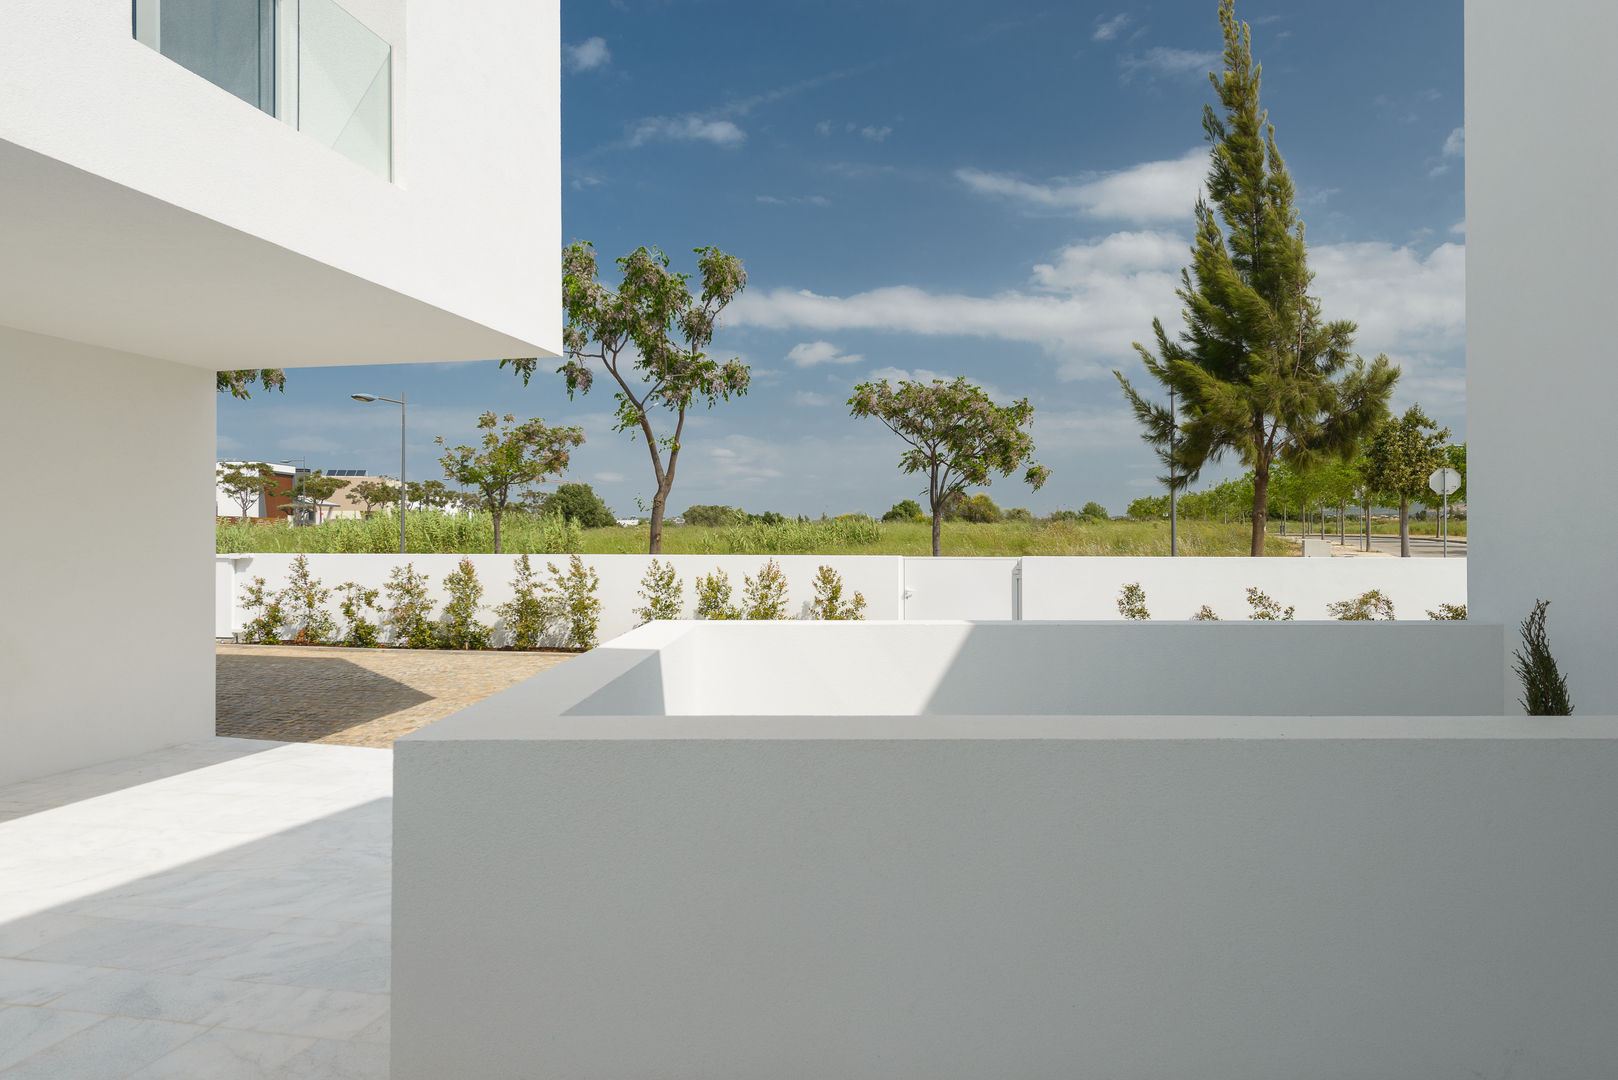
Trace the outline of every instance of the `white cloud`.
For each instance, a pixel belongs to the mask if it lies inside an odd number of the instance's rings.
[[[1217,64],[1220,56],[1216,53],[1195,51],[1157,46],[1141,54],[1130,54],[1120,57],[1118,62],[1122,72],[1122,81],[1129,82],[1138,74],[1144,73],[1149,77],[1178,77],[1209,72]]]
[[[1188,260],[1189,240],[1168,233],[1126,232],[1063,248],[1051,262],[1035,266],[1025,287],[986,295],[932,292],[909,285],[887,286],[843,297],[786,289],[746,294],[729,309],[732,324],[778,330],[879,331],[919,335],[973,337],[1038,345],[1057,360],[1057,376],[1066,379],[1096,377],[1133,362],[1132,342],[1149,340],[1154,316],[1175,332],[1179,325],[1178,271]],[[1351,319],[1360,324],[1357,348],[1365,354],[1447,350],[1459,347],[1464,337],[1464,247],[1449,242],[1424,255],[1414,248],[1383,243],[1322,245],[1310,251],[1326,318]],[[876,377],[906,377],[893,369],[871,373]]]
[[[589,38],[577,45],[564,45],[563,50],[564,61],[570,72],[586,72],[606,67],[611,61],[610,51],[605,40],[599,36]]]
[[[1465,157],[1465,127],[1456,127],[1448,136],[1442,148],[1443,155],[1447,157]]]
[[[861,136],[868,141],[881,142],[894,132],[892,126],[883,126],[867,125],[860,129]]]
[[[774,443],[744,435],[732,434],[723,437],[719,445],[708,447],[709,466],[721,480],[743,483],[758,483],[764,480],[778,478],[784,475],[777,466],[781,463],[782,449]]]
[[[1010,175],[969,168],[958,169],[954,176],[975,193],[1004,198],[1039,211],[1074,213],[1089,217],[1143,224],[1189,220],[1208,170],[1208,152],[1197,148],[1177,159],[1149,162],[1111,173],[1034,184]]]
[[[1458,235],[1464,237],[1467,231],[1466,224],[1464,217],[1461,221],[1452,226],[1449,231],[1453,235]]]
[[[793,401],[796,406],[819,407],[831,404],[833,400],[830,396],[803,390],[799,390],[794,393]]]
[[[571,180],[571,187],[575,190],[584,190],[598,186],[600,186],[603,182],[600,178],[589,175],[582,175]]]
[[[827,120],[821,120],[816,125],[815,129],[819,135],[824,137],[830,135],[832,126],[831,121]]]
[[[1128,13],[1121,13],[1108,19],[1097,16],[1096,27],[1091,40],[1100,41],[1110,41],[1116,39],[1119,33],[1130,25],[1132,20]]]
[[[603,483],[619,483],[624,482],[626,478],[623,473],[611,471],[602,471],[592,474],[592,478],[597,481]]]
[[[840,347],[825,341],[816,341],[794,345],[787,355],[787,359],[799,367],[808,367],[824,364],[851,364],[863,362],[863,355],[844,353]]]
[[[1383,352],[1437,351],[1461,346],[1465,336],[1465,246],[1446,242],[1424,256],[1411,247],[1378,242],[1327,245],[1310,249],[1311,264],[1317,275],[1314,285],[1328,318],[1347,318],[1359,323],[1356,349],[1368,355]]]
[[[704,141],[725,147],[740,146],[746,139],[746,133],[732,121],[691,114],[674,117],[657,116],[643,118],[634,124],[628,134],[628,146],[637,147],[651,141]]]
[[[930,383],[935,380],[951,381],[954,377],[942,373],[922,368],[910,370],[890,366],[871,370],[868,377],[873,381]]]
[[[757,202],[770,205],[800,205],[804,204],[822,207],[830,205],[830,200],[823,195],[791,196],[759,195],[755,197]]]

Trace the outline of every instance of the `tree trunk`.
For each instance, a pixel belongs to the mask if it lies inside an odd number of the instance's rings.
[[[1409,499],[1402,496],[1400,502],[1400,538],[1401,558],[1410,558],[1409,507]]]
[[[493,528],[493,548],[495,554],[501,554],[501,528],[502,512],[494,509],[491,513]]]
[[[932,554],[935,558],[941,555],[941,522],[943,509],[942,505],[935,505],[932,509],[932,517],[931,521],[932,529]]]
[[[1251,557],[1264,557],[1265,551],[1268,485],[1270,480],[1268,464],[1264,463],[1254,469],[1254,494],[1251,536]]]
[[[663,524],[667,495],[666,491],[660,490],[654,495],[650,517],[650,528],[649,555],[660,555],[662,550]]]

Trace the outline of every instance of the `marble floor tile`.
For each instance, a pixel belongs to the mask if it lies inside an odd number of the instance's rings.
[[[48,1007],[0,1006],[0,1071],[15,1064],[106,1018],[92,1013],[66,1011]]]
[[[311,1039],[249,1031],[219,1028],[205,1032],[149,1065],[129,1074],[129,1080],[272,1080],[283,1075],[286,1062],[315,1045]]]
[[[72,1035],[0,1072],[0,1080],[123,1080],[133,1072],[163,1057],[206,1031],[198,1026],[124,1017],[109,1017]]]

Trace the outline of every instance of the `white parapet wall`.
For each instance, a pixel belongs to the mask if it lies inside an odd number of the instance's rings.
[[[1399,620],[1421,620],[1441,603],[1466,603],[1466,560],[1400,559],[1203,558],[1183,559],[1132,557],[922,558],[850,555],[773,555],[787,579],[790,617],[807,617],[817,567],[828,564],[843,578],[846,601],[857,591],[866,599],[865,619],[879,621],[904,619],[1029,620],[1118,620],[1117,596],[1126,583],[1141,583],[1154,620],[1186,620],[1205,603],[1225,620],[1247,619],[1246,588],[1256,586],[1283,606],[1295,606],[1297,619],[1330,619],[1327,605],[1378,588],[1393,600]],[[440,586],[461,555],[315,555],[308,556],[310,571],[328,587],[351,580],[376,589],[405,561],[430,578],[429,592],[439,611],[447,599]],[[633,610],[644,603],[638,593],[652,557],[643,555],[591,555],[581,560],[599,575],[600,639],[609,641],[639,625]],[[229,637],[243,629],[247,616],[240,606],[243,584],[259,576],[279,589],[294,555],[219,555],[216,637]],[[746,576],[756,576],[769,555],[672,555],[661,560],[674,566],[684,589],[685,617],[693,617],[697,577],[721,571],[729,575],[735,603],[741,600]],[[485,589],[483,602],[491,608],[510,600],[517,555],[475,555],[470,558]],[[549,564],[566,570],[568,555],[532,555],[531,566],[545,578]]]
[[[393,1069],[397,1080],[468,1076],[895,1080],[1102,1076],[1126,1079],[1281,1080],[1322,1077],[1618,1076],[1618,921],[1609,902],[1618,878],[1611,823],[1618,815],[1618,721],[1608,718],[1315,716],[1309,688],[1345,669],[1400,688],[1413,710],[1445,705],[1435,684],[1451,676],[1496,701],[1503,630],[1478,626],[994,626],[893,626],[663,624],[641,630],[402,739],[396,746]],[[1300,708],[1273,716],[1095,716],[1089,702],[1116,709],[1111,668],[1132,651],[1187,658],[1227,643],[1230,662]],[[1065,703],[1041,698],[1003,657],[1019,651],[1044,668],[1069,667]],[[1219,711],[1244,705],[1187,671],[1179,701]],[[775,680],[725,680],[725,670],[774,672]],[[1138,699],[1144,708],[1176,703],[1154,686]],[[964,712],[917,707],[950,696]],[[1202,650],[1170,639],[1195,632]]]

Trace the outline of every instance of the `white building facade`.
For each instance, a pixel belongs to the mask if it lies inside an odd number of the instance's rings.
[[[110,520],[94,501],[63,492],[0,524],[0,727],[0,783],[212,735],[212,522],[204,507],[214,480],[215,370],[554,355],[560,338],[559,285],[559,5],[557,0],[145,0],[13,0],[0,7],[0,231],[8,248],[0,273],[0,449],[11,470],[67,477],[120,477],[135,459],[162,462],[166,495],[196,508],[156,520]],[[85,625],[111,596],[125,626]]]

